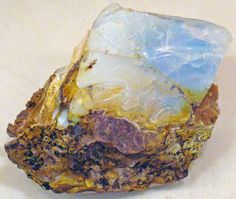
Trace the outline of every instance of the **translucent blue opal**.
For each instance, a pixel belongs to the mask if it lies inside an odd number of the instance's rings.
[[[180,86],[193,92],[202,93],[206,93],[213,81],[216,74],[217,68],[232,38],[230,34],[225,28],[206,21],[161,15],[139,12],[128,9],[121,8],[118,4],[110,4],[100,15],[93,25],[93,31],[101,36],[96,37],[97,41],[92,43],[91,48],[101,52],[129,57],[138,57],[151,66],[159,71],[170,80],[175,82]]]

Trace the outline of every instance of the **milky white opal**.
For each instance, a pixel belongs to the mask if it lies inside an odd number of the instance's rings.
[[[82,94],[79,100],[78,106],[82,106],[82,110],[86,109],[90,110],[103,109],[109,110],[115,106],[119,109],[120,116],[126,116],[129,112],[145,115],[149,121],[162,125],[169,121],[170,117],[174,117],[176,122],[184,121],[189,117],[192,103],[200,103],[213,81],[216,73],[217,67],[231,40],[231,36],[225,28],[216,25],[205,21],[166,16],[135,11],[121,7],[117,4],[111,4],[103,11],[95,21],[93,25],[87,40],[86,47],[77,78],[77,85]],[[92,67],[88,69],[92,62]],[[87,99],[89,94],[90,100]]]
[[[140,12],[122,8],[117,4],[110,4],[100,15],[94,23],[88,44],[90,51],[95,51],[143,60],[147,66],[150,65],[161,72],[167,77],[187,89],[199,91],[206,91],[212,83],[216,73],[217,67],[227,48],[232,39],[230,33],[224,28],[209,22],[198,20],[167,16]]]

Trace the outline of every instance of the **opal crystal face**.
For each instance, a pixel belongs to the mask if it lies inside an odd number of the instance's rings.
[[[168,123],[179,122],[185,122],[189,117],[191,110],[190,105],[194,103],[200,103],[211,85],[214,79],[218,65],[228,46],[231,40],[231,36],[228,31],[224,28],[208,22],[197,20],[165,16],[139,12],[123,8],[116,4],[110,4],[99,16],[96,20],[93,25],[87,41],[86,54],[80,64],[80,69],[77,78],[77,86],[82,93],[87,93],[85,97],[80,98],[84,110],[89,109],[106,109],[114,112],[114,106],[119,116],[124,116],[139,123],[141,121],[145,120],[145,124],[155,124],[154,126],[162,126]],[[88,69],[88,67],[92,62],[92,66]],[[140,115],[139,119],[136,114]]]
[[[212,83],[216,73],[217,67],[231,41],[231,34],[224,28],[205,21],[158,15],[156,14],[144,13],[122,8],[116,4],[112,4],[103,11],[94,23],[88,43],[88,47],[91,52],[96,51],[111,55],[115,55],[143,61],[145,66],[149,68],[156,69],[170,80],[187,89],[194,92],[206,93]]]
[[[217,103],[218,95],[218,88],[213,82],[218,66],[231,40],[231,34],[224,28],[204,21],[139,12],[130,9],[122,8],[116,4],[110,4],[98,17],[78,47],[76,47],[70,64],[55,71],[42,88],[37,91],[27,103],[25,109],[19,113],[14,123],[8,125],[7,131],[10,137],[15,137],[4,146],[10,160],[26,172],[28,176],[45,189],[59,193],[63,192],[74,193],[85,191],[93,191],[100,192],[144,190],[154,183],[159,185],[180,180],[187,176],[190,163],[197,158],[203,144],[210,136],[219,113],[219,108]]]

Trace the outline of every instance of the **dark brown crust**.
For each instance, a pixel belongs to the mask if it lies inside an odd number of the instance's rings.
[[[105,142],[101,142],[97,141],[92,132],[89,132],[78,125],[65,130],[51,129],[51,127],[42,127],[36,126],[31,128],[18,138],[5,145],[6,152],[8,153],[9,158],[21,168],[25,170],[27,174],[42,186],[46,185],[55,192],[72,192],[76,187],[76,191],[91,190],[100,192],[107,191],[122,191],[146,189],[152,182],[167,183],[181,179],[187,175],[187,169],[188,165],[181,165],[177,160],[173,154],[150,153],[124,154],[115,147]],[[92,182],[93,186],[87,186],[82,184],[87,181]],[[60,176],[63,176],[64,181],[60,181]],[[84,140],[90,140],[90,143],[84,142]]]
[[[203,100],[200,106],[196,107],[194,110],[194,114],[197,122],[201,121],[206,125],[213,124],[215,123],[220,111],[216,102],[218,99],[218,86],[213,84],[210,89],[209,88],[208,94]]]
[[[90,126],[90,131],[94,132],[93,133],[94,138],[99,142],[103,142],[108,144],[116,148],[121,152],[125,154],[131,154],[143,152],[145,149],[145,135],[134,125],[125,119],[121,118],[114,119],[114,117],[108,116],[102,111],[98,112],[95,112],[87,116],[82,119],[82,123],[86,124],[86,126]]]
[[[155,131],[151,131],[140,129],[130,122],[123,118],[117,118],[106,115],[104,111],[93,112],[83,117],[79,124],[60,130],[51,125],[31,125],[34,121],[33,119],[43,102],[42,97],[47,89],[48,82],[44,88],[35,93],[28,104],[26,110],[19,115],[14,125],[7,128],[11,135],[18,136],[13,140],[4,146],[10,160],[18,165],[18,167],[24,169],[27,175],[46,189],[50,189],[56,192],[64,192],[73,193],[90,190],[99,192],[110,191],[121,191],[142,190],[148,188],[152,183],[163,184],[179,180],[187,176],[190,162],[196,158],[203,142],[210,137],[212,126],[215,122],[219,114],[219,109],[217,104],[218,94],[217,86],[212,85],[207,94],[200,105],[193,106],[193,116],[186,124],[176,125],[172,125],[160,128]]]
[[[15,122],[14,120],[14,124],[9,123],[7,128],[7,132],[10,137],[15,137],[23,132],[27,128],[31,125],[37,123],[36,118],[36,116],[41,108],[45,98],[47,90],[50,84],[55,77],[54,73],[48,80],[45,84],[45,86],[34,93],[30,100],[28,101],[26,105],[26,109],[20,112],[17,116]]]

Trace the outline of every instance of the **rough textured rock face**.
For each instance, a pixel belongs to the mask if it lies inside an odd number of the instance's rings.
[[[177,124],[159,128],[154,131],[142,130],[138,128],[133,124],[125,119],[108,116],[102,111],[98,111],[92,112],[82,118],[78,124],[60,130],[52,125],[30,125],[12,141],[5,145],[9,158],[21,168],[25,170],[28,176],[47,189],[51,189],[56,192],[66,192],[73,193],[88,190],[92,190],[101,192],[106,191],[124,191],[146,189],[152,183],[163,184],[179,180],[187,176],[190,162],[196,158],[203,143],[210,137],[211,131],[219,113],[218,106],[216,102],[218,95],[217,86],[213,85],[209,90],[202,103],[198,106],[194,107],[192,116],[186,124],[179,125]],[[19,129],[22,123],[26,123],[27,117],[33,113],[37,106],[35,106],[29,110],[29,106],[24,113],[26,116],[22,118],[20,113],[15,124],[9,126],[8,130],[13,134],[12,129]],[[37,104],[37,95],[42,94],[40,89],[27,104]]]
[[[56,192],[63,192],[74,193],[84,191],[121,191],[142,190],[148,188],[152,184],[164,184],[179,180],[187,176],[190,163],[198,156],[202,145],[210,136],[214,125],[219,114],[219,109],[217,104],[218,94],[217,86],[213,84],[213,80],[217,66],[229,43],[230,37],[229,33],[223,28],[207,22],[143,13],[121,8],[113,4],[106,9],[102,13],[94,23],[91,30],[75,51],[71,63],[66,67],[58,69],[49,79],[43,88],[34,93],[31,99],[26,105],[26,109],[21,112],[13,124],[8,124],[7,133],[14,139],[4,146],[10,160],[26,172],[29,177],[46,189],[50,189]],[[143,26],[137,26],[137,20],[142,22]],[[205,31],[203,35],[200,34],[201,30]]]

